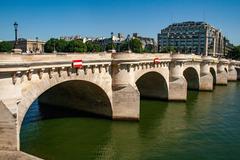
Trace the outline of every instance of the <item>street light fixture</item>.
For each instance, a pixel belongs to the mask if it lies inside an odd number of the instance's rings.
[[[130,42],[130,35],[128,33],[127,38],[128,48],[128,52],[131,53]]]
[[[57,53],[56,48],[56,39],[54,39],[54,48],[53,53]]]
[[[111,32],[111,49],[112,47],[111,51],[112,53],[116,53],[116,50],[114,48],[114,38],[113,40],[114,36],[114,34],[115,33]]]
[[[36,38],[36,51],[35,51],[37,54],[38,50],[38,42],[39,38],[37,36]]]
[[[111,42],[112,46],[111,47],[113,51],[114,47],[114,43],[113,45],[114,42],[113,39],[113,35],[114,35],[112,31],[111,34]]]
[[[18,23],[16,22],[14,23],[15,37],[15,41],[14,48],[16,48],[17,42],[18,36],[17,38],[18,27]]]

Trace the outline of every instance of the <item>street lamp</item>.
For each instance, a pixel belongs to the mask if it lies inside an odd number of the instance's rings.
[[[113,40],[114,36],[113,32],[111,32],[111,47],[112,47],[111,51],[112,53],[116,53],[116,50],[114,48],[114,38]]]
[[[122,34],[118,33],[118,52],[120,52],[121,48],[120,50],[121,39],[121,35]]]
[[[16,48],[17,42],[17,35],[18,27],[18,23],[16,22],[14,23],[15,37],[15,41],[14,48]]]
[[[54,39],[54,48],[53,53],[57,53],[56,49],[56,45],[55,42],[56,44],[56,39]]]
[[[36,51],[35,52],[39,51],[38,50],[38,42],[39,38],[37,36],[36,38]]]
[[[127,38],[128,48],[128,52],[131,53],[130,42],[130,35],[128,34]]]
[[[112,31],[111,33],[111,42],[112,46],[111,47],[113,51],[114,47],[114,45],[113,42],[114,44],[113,35],[114,35]]]

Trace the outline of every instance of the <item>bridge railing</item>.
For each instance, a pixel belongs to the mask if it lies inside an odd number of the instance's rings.
[[[61,55],[57,54],[43,55],[14,55],[8,54],[0,55],[0,72],[6,72],[23,71],[39,69],[52,68],[67,67],[71,67],[72,65],[72,61],[78,59],[84,60],[83,61],[83,66],[91,67],[94,66],[100,66],[98,65],[105,66],[109,66],[110,65],[112,60],[111,55],[112,54],[104,54],[100,53],[102,54],[69,54]]]
[[[152,62],[154,58],[159,58],[159,60],[164,62],[177,60],[178,61],[195,61],[197,62],[206,61],[214,63],[219,63],[219,62],[228,64],[233,63],[236,65],[240,65],[240,62],[232,60],[232,61],[225,59],[220,59],[208,56],[202,56],[191,54],[175,54],[161,53],[151,54],[145,53],[141,54],[131,53],[105,53],[83,54],[72,54],[61,53],[57,54],[53,54],[31,55],[27,55],[5,54],[0,54],[0,71],[12,68],[22,68],[26,69],[40,67],[46,67],[51,65],[54,66],[71,66],[72,60],[79,59],[83,60],[84,65],[112,64],[112,61],[133,62]]]

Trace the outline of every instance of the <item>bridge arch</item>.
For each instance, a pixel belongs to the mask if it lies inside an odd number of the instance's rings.
[[[150,71],[143,74],[137,78],[135,83],[140,93],[140,96],[146,98],[151,98],[162,99],[167,100],[168,98],[168,85],[167,81],[164,76],[160,73],[155,71]]]
[[[112,99],[111,84],[104,84],[110,81],[102,82],[100,79],[100,75],[95,74],[96,77],[89,78],[82,76],[65,76],[59,77],[58,75],[54,75],[51,79],[46,76],[41,80],[37,80],[29,81],[25,82],[27,87],[22,89],[22,95],[20,103],[18,105],[19,110],[18,111],[18,133],[20,133],[21,128],[23,120],[28,110],[33,102],[34,102],[38,97],[41,103],[46,103],[52,105],[57,105],[63,106],[62,104],[67,107],[72,106],[72,108],[101,115],[103,116],[112,117]],[[81,100],[87,98],[86,102]],[[84,108],[84,105],[88,105],[88,106]],[[75,105],[79,103],[81,105]],[[91,100],[91,105],[89,104]]]
[[[210,73],[212,74],[213,78],[213,83],[215,86],[216,82],[216,79],[217,75],[216,70],[212,67],[210,67]]]
[[[199,90],[200,82],[199,74],[198,73],[196,69],[192,67],[190,67],[186,68],[183,72],[183,74],[187,82],[187,88],[191,90]]]

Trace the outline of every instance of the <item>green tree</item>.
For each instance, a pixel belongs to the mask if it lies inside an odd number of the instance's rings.
[[[172,53],[176,52],[176,48],[172,46],[169,46],[165,47],[161,49],[161,53],[167,53],[174,52]]]
[[[87,43],[86,41],[87,52],[98,52],[102,51],[102,47],[97,43],[89,41]]]
[[[68,41],[64,40],[57,40],[55,45],[57,53],[58,52],[66,52],[66,48],[68,44]]]
[[[145,47],[144,52],[150,53],[154,53],[155,51],[155,46],[151,44],[147,44]]]
[[[13,48],[13,44],[9,42],[3,41],[4,42],[0,42],[0,52],[11,52],[11,51]]]
[[[226,57],[234,59],[240,59],[240,45],[238,46],[234,46],[233,50],[229,52],[228,56]]]
[[[56,48],[56,44],[58,40],[59,39],[52,38],[46,42],[44,46],[44,51],[48,53],[52,53],[54,50],[54,44]]]
[[[130,47],[132,51],[133,52],[138,53],[142,53],[143,51],[142,44],[140,40],[136,38],[137,39],[131,39],[130,42]]]
[[[87,51],[87,47],[86,44],[85,44],[80,40],[73,40],[67,43],[69,44],[66,46],[66,51],[69,52],[81,52],[82,53]]]
[[[106,46],[106,51],[108,51],[116,48],[116,45],[115,44],[111,42],[112,43],[108,43]]]
[[[120,52],[128,51],[128,42],[126,41],[124,42],[120,45]]]

